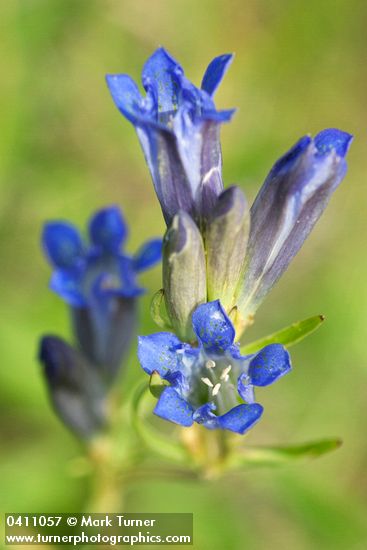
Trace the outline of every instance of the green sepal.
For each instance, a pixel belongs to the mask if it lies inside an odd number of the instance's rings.
[[[170,384],[165,380],[163,379],[157,371],[154,371],[151,376],[150,378],[149,385],[149,389],[152,395],[157,399],[159,398],[163,391]]]
[[[159,289],[153,296],[150,307],[150,313],[153,320],[159,327],[168,330],[172,330],[172,325],[169,319],[166,307],[164,296],[164,289]]]
[[[323,315],[317,315],[295,323],[270,335],[250,343],[241,347],[241,352],[245,355],[254,353],[266,346],[270,344],[276,343],[284,345],[285,347],[289,347],[297,343],[320,327],[325,318]]]
[[[289,463],[296,460],[316,458],[339,448],[342,444],[341,439],[333,438],[293,446],[275,447],[249,447],[245,448],[240,451],[234,451],[229,460],[226,468],[233,469],[237,469],[246,466],[275,466]]]
[[[160,431],[150,424],[147,418],[148,414],[151,416],[156,402],[156,400],[150,392],[147,383],[145,382],[136,388],[132,400],[132,424],[138,434],[147,447],[157,454],[171,461],[188,464],[190,459],[184,448],[179,443],[175,443],[171,436],[164,437]]]

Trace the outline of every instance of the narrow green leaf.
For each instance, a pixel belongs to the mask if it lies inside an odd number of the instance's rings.
[[[161,456],[172,461],[189,464],[188,456],[184,448],[178,443],[173,442],[169,435],[165,437],[149,423],[148,414],[152,416],[156,401],[151,394],[147,384],[143,383],[134,392],[132,404],[132,422],[135,429],[138,434],[147,446],[150,449]]]
[[[295,323],[270,335],[250,343],[241,347],[241,352],[244,354],[251,354],[256,352],[269,344],[276,343],[282,344],[286,347],[289,347],[297,343],[320,327],[325,318],[323,315],[317,315]]]
[[[168,330],[173,329],[169,319],[166,308],[165,304],[164,295],[164,290],[160,289],[154,294],[151,302],[150,311],[151,316],[154,322],[160,327]]]
[[[342,441],[334,438],[292,446],[282,447],[248,447],[239,452],[234,453],[229,463],[229,468],[234,469],[243,466],[253,465],[256,466],[266,465],[273,466],[284,464],[297,460],[315,458],[341,447]]]

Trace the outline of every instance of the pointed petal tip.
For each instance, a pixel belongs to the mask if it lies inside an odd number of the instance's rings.
[[[334,128],[329,128],[324,130],[323,130],[316,135],[314,139],[314,143],[317,150],[317,155],[322,156],[326,155],[330,152],[333,151],[340,157],[344,158],[348,151],[354,136],[347,132]]]
[[[49,260],[55,267],[62,268],[69,268],[74,266],[83,253],[83,243],[78,229],[72,223],[61,221],[48,221],[43,226],[41,239],[43,248]]]
[[[111,205],[97,211],[90,220],[89,225],[89,232],[90,238],[93,244],[108,252],[117,252],[121,247],[127,236],[128,230],[121,209],[116,205]]]
[[[293,147],[274,164],[272,171],[273,176],[277,176],[280,172],[284,171],[288,171],[297,161],[303,154],[307,149],[312,141],[311,135],[305,135],[298,140]]]
[[[233,54],[223,54],[216,57],[209,63],[202,80],[201,89],[208,93],[211,96],[213,96],[221,82],[231,63],[233,59]]]

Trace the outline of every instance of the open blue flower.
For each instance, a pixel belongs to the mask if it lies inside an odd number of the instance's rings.
[[[165,49],[159,47],[147,61],[143,69],[142,80],[146,95],[142,96],[135,82],[126,74],[107,75],[107,83],[114,101],[119,110],[135,127],[151,172],[156,191],[167,225],[180,208],[197,219],[209,212],[223,187],[221,172],[221,154],[219,136],[220,123],[230,120],[235,110],[217,111],[212,98],[224,75],[232,59],[232,55],[222,55],[213,59],[205,72],[200,89],[196,87],[185,77],[183,69]]]
[[[235,333],[233,326],[218,300],[198,306],[192,317],[193,326],[198,342],[198,348],[181,342],[174,334],[163,332],[139,338],[138,355],[142,368],[151,376],[155,371],[170,384],[161,394],[154,412],[160,417],[183,426],[191,426],[195,421],[210,429],[225,429],[242,434],[252,427],[260,418],[264,408],[254,400],[254,386],[267,386],[291,370],[289,354],[282,345],[274,344],[267,346],[255,355],[241,356],[239,349],[234,343]]]
[[[110,207],[99,211],[90,219],[89,230],[90,244],[84,243],[78,229],[68,222],[60,221],[47,222],[43,230],[42,241],[45,252],[51,264],[55,269],[50,284],[51,288],[73,307],[80,307],[90,305],[95,299],[102,300],[111,296],[120,296],[126,298],[140,295],[143,291],[136,282],[136,275],[161,260],[161,239],[154,239],[147,242],[133,258],[122,251],[127,235],[127,227],[118,207]]]
[[[91,218],[89,226],[89,243],[84,242],[79,232],[72,224],[62,221],[46,222],[43,232],[42,241],[45,252],[54,270],[50,285],[71,307],[75,333],[79,346],[91,363],[106,369],[106,378],[113,378],[116,373],[123,354],[127,349],[134,332],[136,312],[136,298],[145,291],[137,284],[136,277],[140,272],[152,266],[161,259],[162,239],[153,239],[144,244],[133,257],[122,251],[127,235],[127,226],[119,209],[113,206],[99,211]]]

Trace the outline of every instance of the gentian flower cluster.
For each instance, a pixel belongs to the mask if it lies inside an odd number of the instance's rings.
[[[242,356],[234,343],[252,322],[256,311],[270,290],[287,268],[316,223],[346,173],[345,157],[353,136],[336,128],[323,130],[314,137],[304,136],[274,165],[250,209],[241,188],[234,186],[223,190],[219,133],[220,124],[230,120],[234,110],[217,111],[212,97],[232,59],[230,55],[219,56],[210,63],[205,73],[200,89],[187,80],[181,66],[163,48],[159,48],[145,63],[142,81],[147,96],[142,96],[136,84],[128,75],[109,75],[107,81],[113,100],[120,111],[135,127],[149,167],[167,226],[163,247],[163,294],[167,316],[174,333],[161,333],[139,338],[139,356],[142,367],[149,375],[157,372],[169,385],[160,396],[155,411],[159,416],[185,426],[198,422],[209,428],[219,428],[243,433],[261,417],[262,407],[254,401],[253,386],[269,384],[291,369],[287,350],[276,344],[266,347],[254,356]]]
[[[42,238],[43,248],[54,271],[51,278],[50,287],[69,305],[76,347],[74,348],[56,336],[46,336],[41,340],[40,359],[45,368],[46,379],[52,401],[59,415],[69,427],[82,436],[89,436],[104,423],[105,396],[116,377],[136,332],[137,298],[145,291],[137,284],[137,275],[157,263],[161,259],[162,239],[153,239],[144,244],[133,257],[122,251],[129,231],[118,207],[110,207],[98,211],[91,219],[89,225],[89,243],[84,242],[78,230],[71,224],[62,220],[45,223]]]

